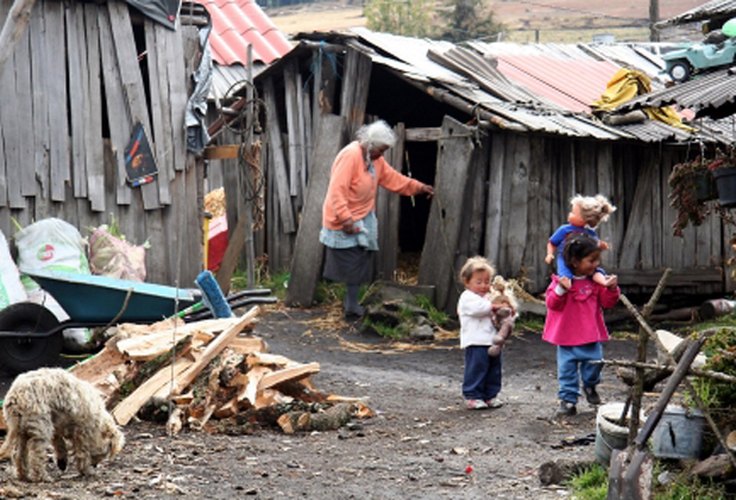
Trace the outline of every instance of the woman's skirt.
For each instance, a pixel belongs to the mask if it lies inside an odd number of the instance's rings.
[[[325,261],[323,275],[324,278],[337,282],[345,283],[349,285],[359,285],[373,281],[374,257],[376,252],[367,250],[363,247],[358,246],[344,249],[338,249],[326,247]]]

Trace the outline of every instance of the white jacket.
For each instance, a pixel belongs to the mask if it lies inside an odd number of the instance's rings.
[[[458,299],[457,312],[460,323],[460,336],[461,348],[472,346],[490,346],[494,337],[497,332],[491,321],[491,304],[489,299],[482,297],[471,291],[465,289]]]

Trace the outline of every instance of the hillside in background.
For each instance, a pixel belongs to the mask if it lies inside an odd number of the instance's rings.
[[[529,42],[590,42],[595,35],[611,34],[619,41],[647,41],[649,36],[648,24],[649,2],[644,0],[496,0],[490,3],[496,19],[507,27],[501,38],[508,41]],[[288,35],[303,32],[341,30],[357,26],[366,26],[366,19],[356,1],[343,0],[318,2],[266,10],[276,25]],[[659,0],[660,19],[666,19],[702,4],[704,0]]]

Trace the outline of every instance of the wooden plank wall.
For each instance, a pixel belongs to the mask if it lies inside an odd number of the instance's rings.
[[[47,217],[60,217],[78,228],[85,237],[94,226],[115,221],[129,240],[135,243],[149,242],[151,246],[147,253],[148,281],[171,284],[178,278],[188,288],[201,267],[201,210],[196,201],[202,182],[201,167],[186,153],[184,114],[188,94],[186,85],[193,69],[185,64],[197,55],[184,56],[182,30],[172,31],[150,21],[134,27],[125,1],[99,3],[39,0],[34,7],[29,26],[8,62],[0,83],[0,222],[0,230],[10,238],[15,231],[11,218],[23,226]],[[161,173],[157,181],[141,188],[130,188],[124,180],[123,153],[135,122],[143,122]],[[136,45],[134,31],[140,29],[146,44],[144,48]],[[1,2],[0,19],[5,17],[11,2]],[[145,64],[149,78],[144,79],[141,64]]]

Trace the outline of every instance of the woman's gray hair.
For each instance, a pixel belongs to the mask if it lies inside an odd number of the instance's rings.
[[[364,125],[357,131],[356,135],[358,142],[369,150],[383,146],[393,147],[397,140],[396,135],[387,123],[381,119],[370,124]]]

